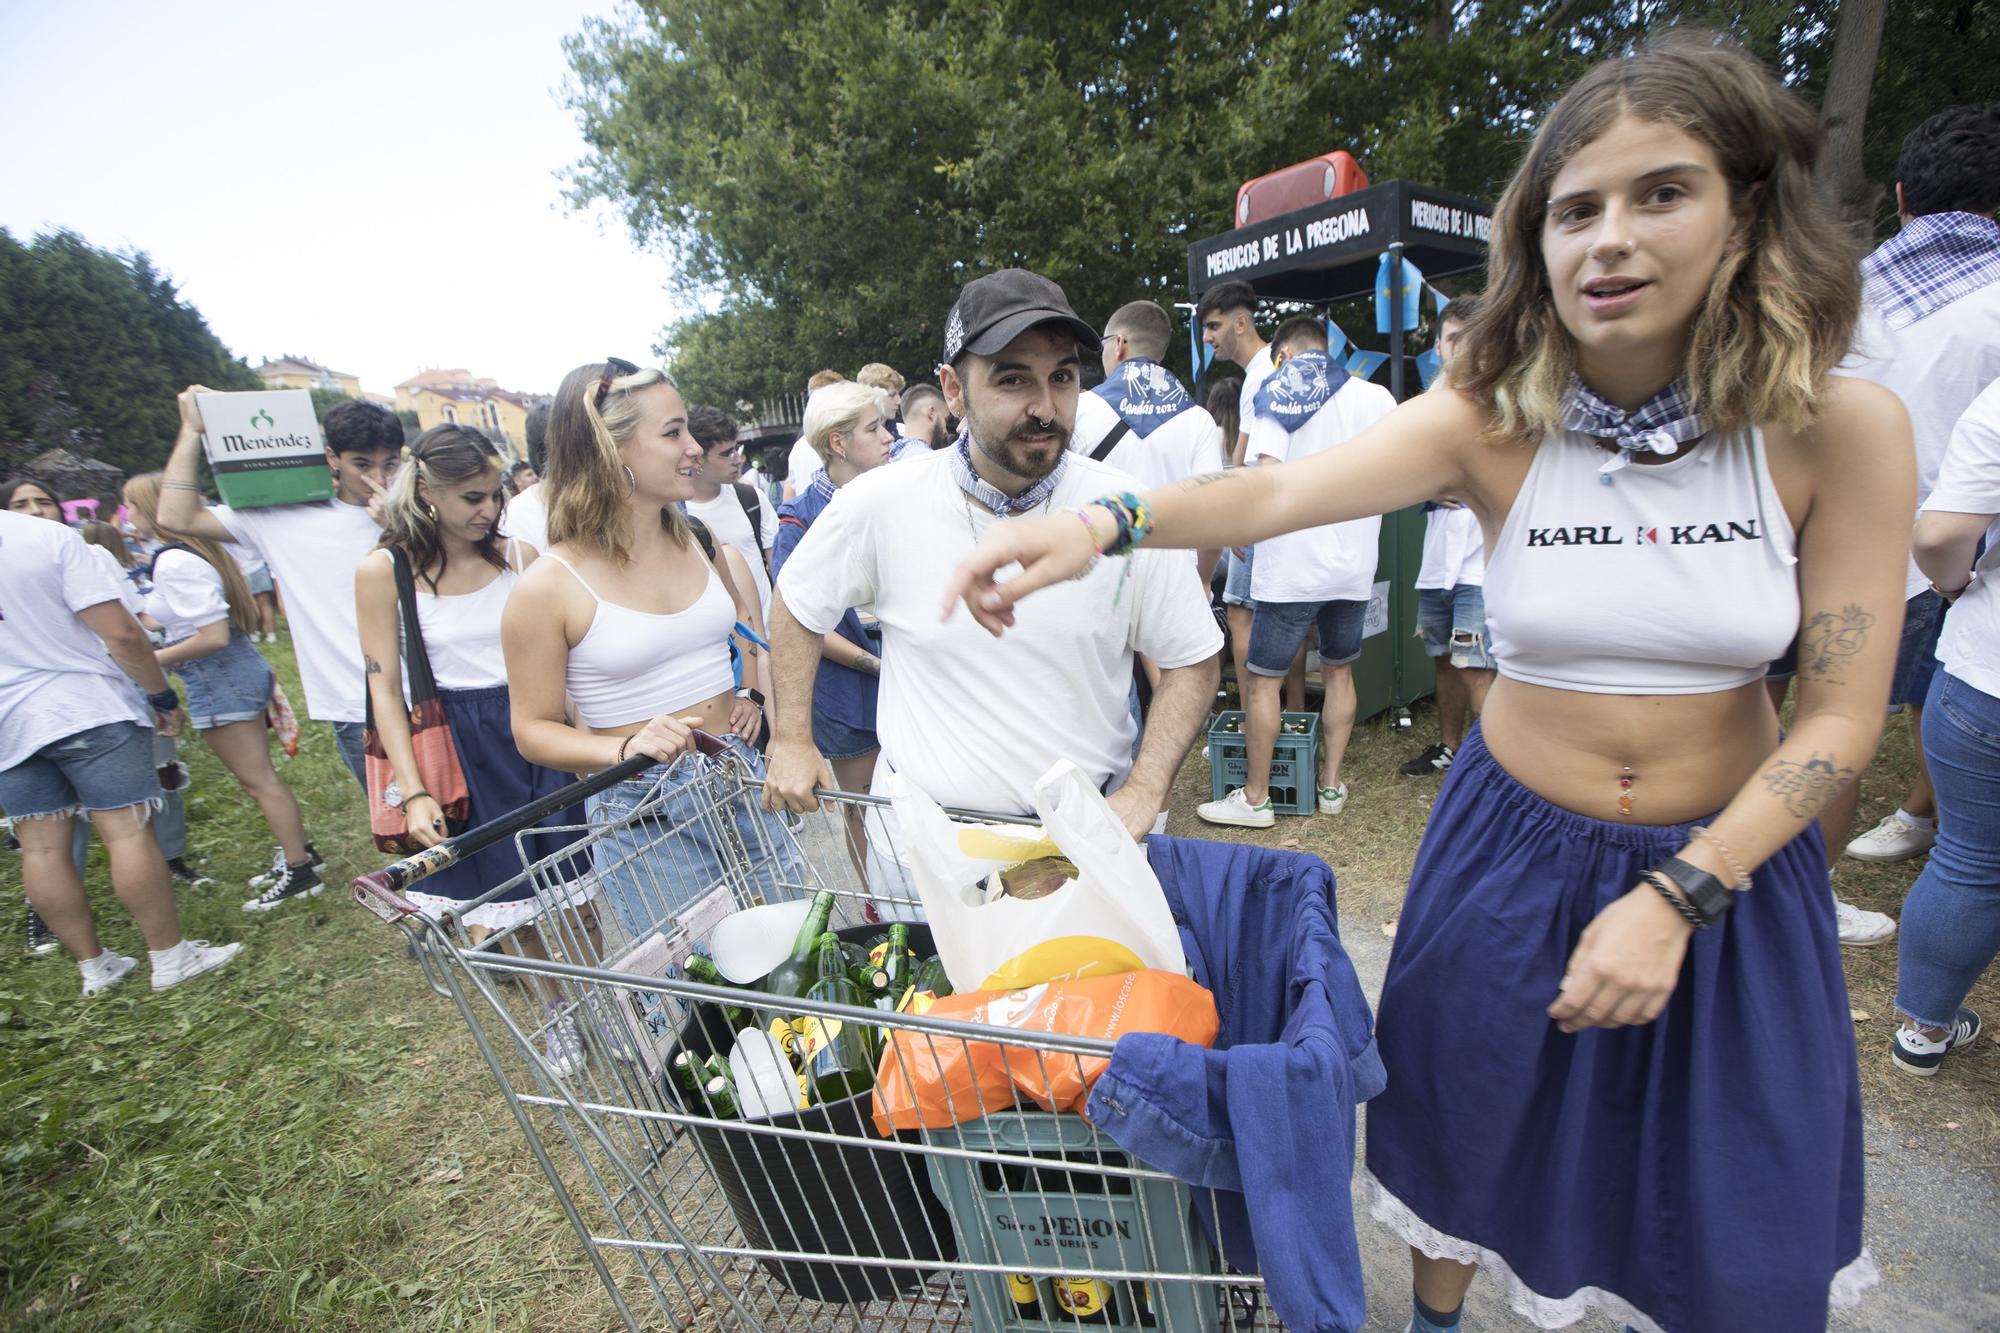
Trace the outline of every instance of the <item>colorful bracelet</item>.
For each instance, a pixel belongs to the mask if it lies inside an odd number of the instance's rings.
[[[1101,555],[1116,556],[1125,554],[1145,540],[1152,530],[1153,522],[1150,510],[1139,496],[1129,491],[1099,498],[1091,504],[1105,508],[1114,518],[1118,527],[1117,534],[1109,544],[1100,549]]]

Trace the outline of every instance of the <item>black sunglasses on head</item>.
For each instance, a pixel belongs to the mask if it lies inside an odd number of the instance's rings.
[[[595,405],[600,411],[614,378],[638,373],[639,367],[621,358],[609,357],[605,359],[605,367],[597,388],[595,398]]]

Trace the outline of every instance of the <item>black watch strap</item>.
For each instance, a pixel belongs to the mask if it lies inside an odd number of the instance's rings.
[[[180,705],[179,696],[170,686],[168,689],[160,693],[147,695],[147,702],[154,712],[164,714],[176,711]]]
[[[1733,898],[1729,889],[1718,877],[1680,858],[1669,858],[1657,870],[1671,880],[1706,922],[1712,924],[1726,915],[1733,905]]]

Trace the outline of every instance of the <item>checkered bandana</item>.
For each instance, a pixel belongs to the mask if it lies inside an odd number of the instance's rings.
[[[1880,311],[1891,330],[1903,328],[1979,289],[2000,280],[2000,223],[1981,215],[1964,212],[1942,212],[1915,217],[1862,261],[1865,298]]]
[[[971,462],[969,435],[961,433],[951,451],[951,465],[954,476],[963,491],[991,511],[1002,516],[1026,513],[1050,498],[1060,482],[1068,462],[1068,450],[1064,451],[1055,468],[1050,474],[1027,488],[1018,496],[1010,497],[991,485],[978,475]]]
[[[1635,411],[1627,413],[1596,394],[1578,378],[1573,377],[1561,405],[1563,427],[1615,446],[1617,451],[1599,468],[1601,482],[1611,484],[1614,474],[1630,465],[1634,456],[1641,451],[1673,457],[1682,446],[1700,437],[1707,430],[1701,417],[1692,411],[1684,381],[1675,380]]]

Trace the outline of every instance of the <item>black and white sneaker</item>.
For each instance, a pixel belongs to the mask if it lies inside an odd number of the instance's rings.
[[[1418,755],[1400,766],[1399,771],[1406,776],[1423,776],[1447,771],[1453,762],[1454,754],[1452,748],[1439,744],[1433,744]]]
[[[59,946],[59,940],[31,906],[27,910],[26,947],[31,954],[40,955],[55,951]]]
[[[1970,1044],[1980,1033],[1982,1026],[1979,1014],[1969,1007],[1960,1006],[1954,1021],[1941,1037],[1934,1040],[1926,1038],[1920,1029],[1900,1025],[1892,1037],[1892,1059],[1897,1066],[1913,1075],[1927,1077],[1934,1076],[1948,1051]]]
[[[286,866],[280,879],[273,883],[259,896],[244,903],[243,908],[246,912],[259,913],[273,910],[288,900],[302,896],[318,896],[324,889],[313,864]]]
[[[214,880],[189,866],[183,857],[169,858],[166,862],[172,877],[182,888],[199,889],[213,886]]]
[[[249,887],[267,889],[279,882],[285,875],[288,865],[283,849],[279,846],[275,848],[271,870],[251,877],[246,882]],[[308,866],[316,873],[324,871],[326,863],[309,839],[305,844]]]

